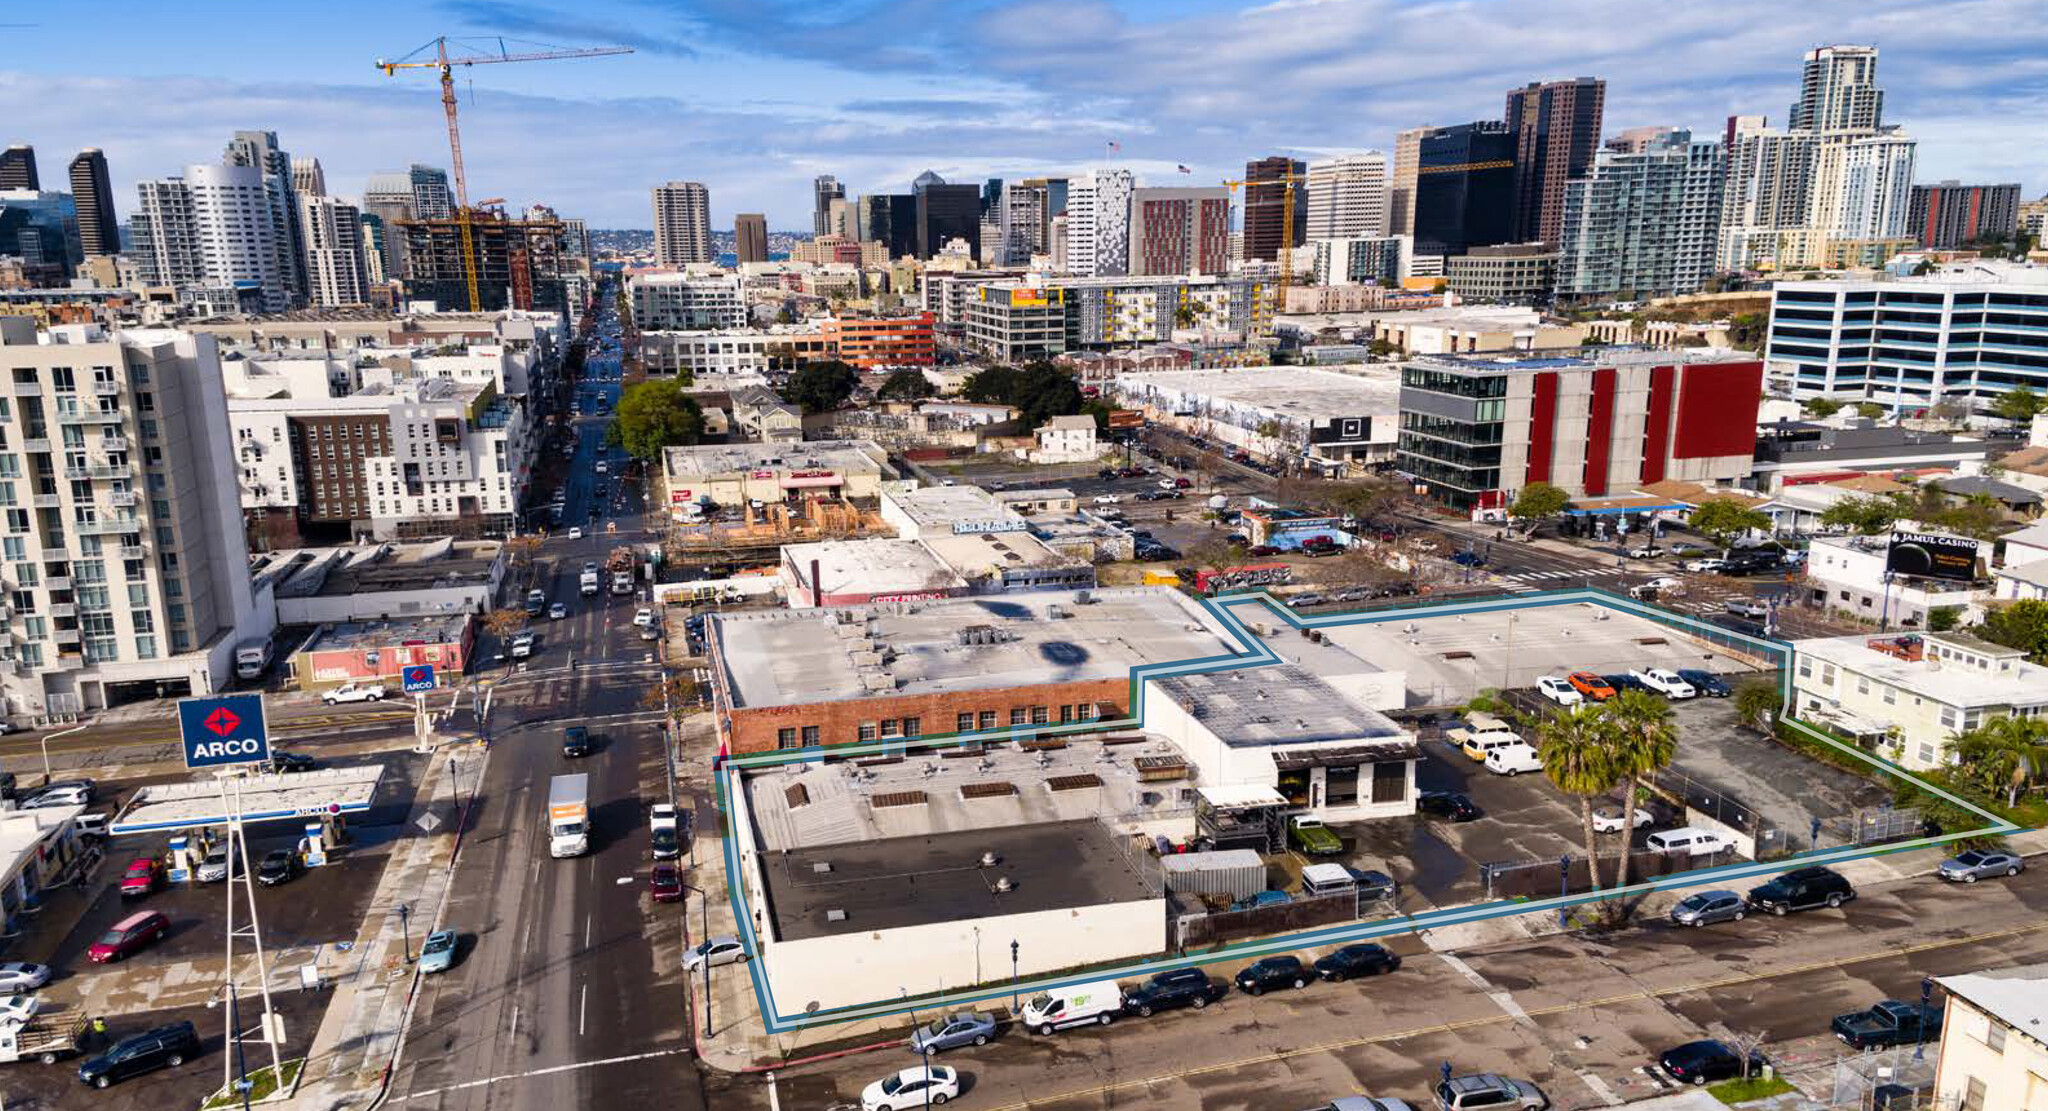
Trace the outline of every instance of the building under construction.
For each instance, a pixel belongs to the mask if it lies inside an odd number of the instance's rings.
[[[564,223],[554,219],[515,220],[493,209],[475,209],[469,224],[477,275],[477,289],[481,312],[508,308],[563,312],[568,310],[564,274]],[[465,276],[461,222],[454,218],[440,220],[413,220],[397,222],[405,237],[408,270],[405,282],[408,297],[435,301],[446,310],[468,307],[468,287]]]

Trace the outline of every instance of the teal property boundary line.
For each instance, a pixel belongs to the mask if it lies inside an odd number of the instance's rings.
[[[1143,725],[1144,685],[1152,678],[1271,666],[1284,661],[1233,612],[1240,607],[1262,607],[1278,622],[1299,629],[1378,624],[1415,618],[1590,604],[1640,617],[1777,661],[1781,702],[1790,711],[1796,651],[1789,643],[1748,636],[1598,588],[1576,588],[1478,599],[1450,599],[1365,611],[1303,617],[1263,590],[1199,601],[1244,652],[1133,667],[1130,682],[1130,715],[1116,719],[1058,725],[1014,727],[875,742],[857,742],[723,757],[714,770],[719,808],[732,815],[732,795],[745,771],[791,763],[962,746],[988,742],[1101,732]],[[1503,901],[1317,928],[1223,945],[1201,954],[1164,956],[1067,976],[1052,976],[823,1009],[810,1013],[784,1014],[777,1003],[760,959],[745,962],[764,1024],[770,1033],[1003,999],[1063,986],[1289,953],[1305,948],[1373,940],[1412,932],[1517,915],[1547,913],[1608,899],[1771,875],[1785,870],[1782,862],[1744,863],[1681,872],[1599,891],[1525,901]],[[1871,847],[1849,846],[1799,855],[1801,865],[1831,864],[1947,844],[1976,837],[2009,835],[2023,828],[1918,777],[1889,760],[1844,743],[1789,716],[1781,721],[1806,737],[1913,785],[1987,821],[1981,828]],[[737,843],[748,831],[735,828],[722,842],[728,894],[740,936],[749,954],[761,952],[746,904]]]

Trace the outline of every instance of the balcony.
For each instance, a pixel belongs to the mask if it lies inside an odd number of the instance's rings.
[[[119,424],[124,422],[124,415],[118,411],[106,411],[95,409],[82,409],[69,412],[59,412],[56,417],[59,424]]]
[[[143,545],[138,544],[134,545],[126,545],[119,548],[118,553],[120,557],[126,560],[139,560],[148,558],[148,549]]]
[[[67,643],[78,644],[81,638],[81,631],[76,628],[58,628],[52,630],[52,638],[60,644]]]
[[[88,469],[88,476],[94,479],[107,479],[129,477],[134,474],[134,466],[133,462],[113,463],[93,463]]]
[[[125,491],[117,491],[108,493],[108,501],[112,506],[127,508],[133,508],[139,503],[136,493]]]
[[[48,615],[57,618],[74,618],[76,614],[76,603],[51,603],[48,608]]]
[[[76,523],[73,527],[80,535],[96,535],[100,536],[137,533],[141,532],[145,526],[145,521],[137,516],[121,516]]]
[[[33,498],[33,505],[37,508],[60,508],[62,504],[62,496],[58,494],[35,494]]]
[[[129,442],[125,437],[117,436],[105,436],[95,445],[91,445],[104,452],[125,452],[129,447]]]
[[[23,450],[33,453],[38,452],[46,453],[52,450],[51,441],[46,437],[26,438],[23,443]]]
[[[117,381],[107,381],[95,380],[92,384],[92,393],[101,396],[119,396],[123,391],[123,385]]]
[[[53,592],[73,590],[73,580],[68,576],[53,576],[45,579],[43,583],[44,587]]]
[[[19,674],[21,669],[20,661],[13,659],[0,659],[0,675],[8,675]]]
[[[85,663],[83,655],[79,653],[57,653],[50,666],[55,670],[62,671],[81,669]]]
[[[14,396],[39,397],[43,395],[43,388],[40,382],[18,382],[12,382],[11,391]]]

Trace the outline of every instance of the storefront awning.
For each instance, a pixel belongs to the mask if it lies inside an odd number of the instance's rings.
[[[1248,785],[1226,786],[1200,787],[1199,792],[1203,800],[1218,809],[1241,809],[1255,807],[1288,805],[1288,800],[1271,785]]]

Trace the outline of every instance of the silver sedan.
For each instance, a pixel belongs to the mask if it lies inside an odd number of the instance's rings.
[[[52,969],[48,966],[25,962],[8,962],[0,965],[0,993],[13,994],[36,990],[48,984],[52,976]]]
[[[2000,850],[1971,850],[1944,861],[1938,868],[1938,874],[1942,879],[1954,882],[1974,883],[1983,878],[1998,876],[2017,876],[2024,868],[2024,862],[2017,854]]]

